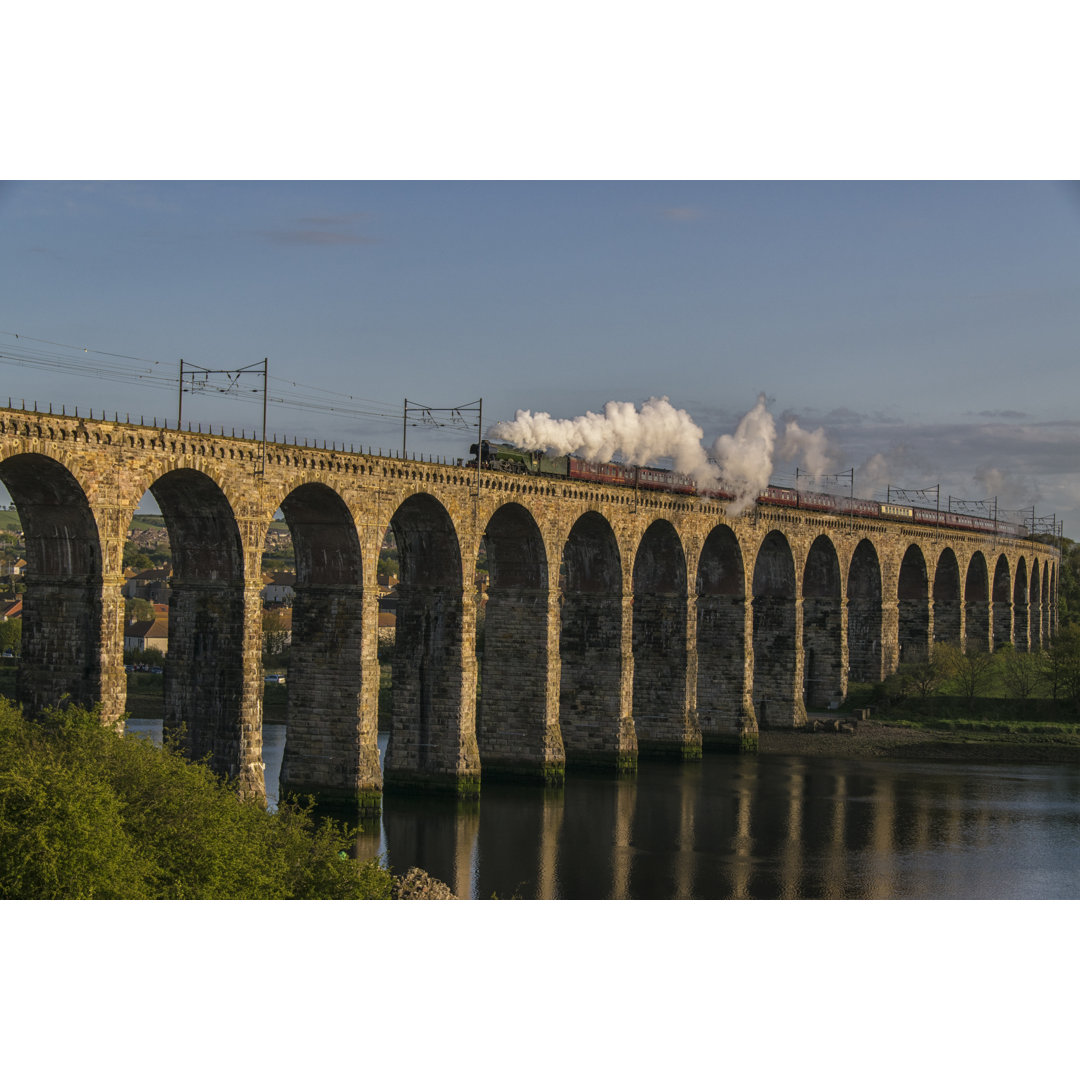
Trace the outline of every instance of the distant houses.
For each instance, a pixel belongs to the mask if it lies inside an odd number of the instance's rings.
[[[283,604],[291,606],[295,595],[296,573],[285,571],[278,572],[265,572],[262,576],[263,583],[262,596],[264,604],[278,605]]]
[[[156,604],[168,602],[169,589],[170,567],[145,570],[127,576],[121,590],[123,597],[130,599],[144,599]]]
[[[377,639],[380,644],[393,644],[396,637],[396,614],[398,597],[396,591],[398,580],[397,575],[378,575],[377,580],[378,598]]]
[[[163,655],[168,653],[168,618],[155,613],[155,618],[148,620],[133,620],[126,624],[124,632],[124,651],[144,651],[148,649],[158,649]]]

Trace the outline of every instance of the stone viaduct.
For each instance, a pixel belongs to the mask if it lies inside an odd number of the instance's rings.
[[[297,562],[286,745],[280,788],[375,811],[384,786],[478,793],[481,774],[520,774],[559,784],[568,765],[632,770],[639,754],[695,757],[707,746],[753,749],[759,727],[792,727],[845,696],[848,680],[877,680],[936,640],[957,641],[969,649],[1037,648],[1055,632],[1059,556],[1055,548],[1026,540],[772,507],[728,517],[723,502],[298,445],[262,444],[248,439],[0,408],[0,479],[17,505],[25,535],[28,567],[17,696],[31,712],[64,699],[102,704],[103,721],[119,726],[125,709],[123,550],[132,515],[148,490],[165,516],[173,554],[164,727],[252,797],[262,797],[261,557],[268,528],[279,509],[291,530]],[[401,564],[389,744],[381,767],[378,752],[377,559],[387,527],[395,533]],[[491,581],[484,606],[472,582],[482,544]],[[483,610],[483,648],[478,661],[477,622]]]

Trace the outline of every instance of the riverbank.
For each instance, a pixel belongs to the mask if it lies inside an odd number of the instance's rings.
[[[880,718],[860,721],[853,733],[806,729],[762,731],[759,736],[758,753],[850,758],[909,758],[954,761],[1032,762],[1051,761],[1080,763],[1080,726],[1033,722],[1022,725],[992,722],[963,726],[963,721],[951,721],[951,729],[930,726],[930,722],[885,721]],[[128,714],[150,720],[163,716],[162,676],[136,673],[128,675]],[[264,689],[264,723],[285,724],[287,705],[287,686],[270,684]],[[14,666],[0,667],[0,695],[14,698]],[[833,713],[825,719],[831,723],[837,717]],[[1024,730],[1006,730],[1010,725]]]
[[[861,720],[853,733],[802,730],[762,731],[759,735],[758,752],[764,754],[804,755],[853,759],[870,758],[1003,762],[1080,762],[1080,735],[1048,731],[942,730],[876,720]]]

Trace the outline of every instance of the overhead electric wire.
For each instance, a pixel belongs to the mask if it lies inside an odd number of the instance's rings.
[[[330,391],[297,381],[275,376],[270,376],[271,382],[315,391],[320,394],[325,393],[340,397],[340,392]],[[387,408],[397,408],[396,402],[386,402],[375,399],[364,398],[357,395],[346,395],[349,400],[364,401],[370,404],[377,405]]]
[[[0,346],[0,363],[111,382],[125,382],[173,388],[177,388],[178,378],[176,374],[165,374],[167,362],[37,338],[9,331],[0,331],[0,335],[13,339],[11,344]],[[278,392],[267,401],[285,409],[300,412],[335,415],[343,418],[377,423],[398,424],[402,421],[399,405],[275,376],[269,380]],[[208,368],[208,376],[180,387],[184,393],[205,394],[216,392],[236,395],[243,391],[234,378],[223,384],[210,377],[211,373]],[[129,364],[92,361],[83,358],[98,357],[121,361],[132,361],[147,367],[136,368]],[[301,392],[291,394],[287,392],[290,387]],[[262,393],[261,389],[252,388],[251,393]]]

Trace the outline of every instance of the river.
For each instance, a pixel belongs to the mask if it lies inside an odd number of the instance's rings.
[[[870,899],[1075,899],[1080,897],[1080,770],[1074,765],[1000,765],[762,755],[707,755],[700,763],[642,762],[635,777],[570,773],[563,791],[486,781],[476,803],[386,794],[382,817],[357,840],[358,857],[379,857],[399,873],[416,864],[447,883],[461,897],[600,899]],[[285,737],[284,725],[264,727],[267,800],[275,806]],[[132,720],[127,728],[160,739],[161,721]]]

